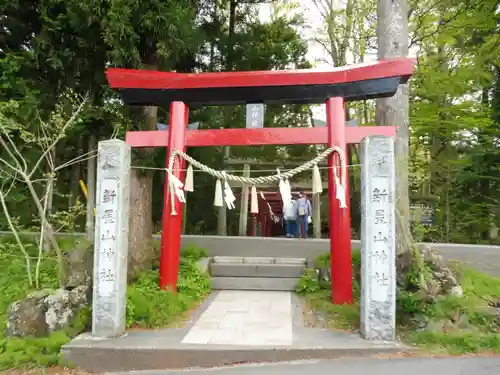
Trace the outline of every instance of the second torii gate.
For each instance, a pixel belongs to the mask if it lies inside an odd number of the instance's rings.
[[[234,72],[190,74],[113,68],[106,71],[110,87],[119,91],[125,103],[132,105],[153,106],[170,106],[170,130],[128,132],[125,141],[133,147],[168,147],[167,163],[172,150],[184,150],[188,147],[322,144],[341,148],[346,155],[347,143],[358,143],[365,137],[373,135],[396,136],[396,127],[390,126],[368,127],[346,127],[344,102],[394,96],[399,84],[406,83],[413,73],[414,59],[405,58],[381,61],[369,64],[347,66],[328,71],[304,70]],[[187,130],[189,106],[239,105],[254,102],[293,104],[313,104],[326,103],[327,127]],[[349,208],[341,209],[337,200],[333,168],[338,168],[338,157],[331,154],[328,158],[328,184],[332,289],[332,301],[336,304],[352,303],[351,225]],[[175,200],[177,215],[171,215],[169,187],[165,182],[162,227],[159,283],[161,288],[176,290],[179,263],[182,220],[182,203]],[[183,163],[177,159],[174,164],[173,174],[183,181]],[[346,182],[346,201],[349,206],[348,180]]]

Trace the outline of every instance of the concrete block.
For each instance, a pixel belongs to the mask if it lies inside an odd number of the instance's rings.
[[[275,258],[271,257],[244,257],[244,263],[251,264],[272,264],[275,262]]]
[[[231,263],[229,264],[238,263],[243,263],[244,257],[240,257],[222,256],[217,256],[213,257],[213,263],[225,263],[223,264]]]
[[[306,258],[275,258],[275,263],[278,264],[296,264],[305,265],[306,263]]]

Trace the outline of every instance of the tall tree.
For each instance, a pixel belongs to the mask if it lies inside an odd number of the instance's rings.
[[[199,39],[196,29],[196,15],[200,3],[195,0],[170,1],[164,0],[136,1],[121,0],[111,2],[107,11],[102,18],[104,40],[109,47],[108,59],[116,66],[134,68],[190,71],[194,66],[194,56],[198,48]],[[149,171],[131,169],[130,200],[134,215],[130,215],[129,252],[129,270],[132,277],[140,270],[150,265],[154,257],[154,250],[151,243],[153,230],[152,213],[153,176]],[[129,119],[130,129],[155,130],[157,126],[158,107],[147,107],[140,108],[129,108]],[[150,149],[134,150],[133,161],[134,165],[147,165],[152,163],[154,150]],[[91,10],[99,15],[100,4],[92,6]]]
[[[408,170],[409,148],[409,84],[399,85],[397,93],[393,97],[376,100],[376,125],[398,125],[396,145],[396,194],[397,220],[396,225],[397,239],[397,253],[409,252],[411,244],[409,201],[409,174]],[[409,44],[408,11],[408,5],[407,0],[378,0],[377,13],[377,28],[378,56],[379,60],[408,56]]]

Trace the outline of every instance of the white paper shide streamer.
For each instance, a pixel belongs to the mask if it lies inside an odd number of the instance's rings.
[[[341,183],[339,178],[337,175],[336,168],[334,168],[334,177],[336,189],[336,198],[339,202],[340,209],[341,208],[347,208],[346,201],[346,194],[345,185]]]
[[[214,202],[214,206],[218,207],[222,207],[223,205],[223,197],[222,184],[220,179],[218,179],[216,183],[215,189]]]
[[[292,199],[291,192],[291,188],[288,179],[284,178],[279,180],[279,189],[282,200],[284,206],[288,204],[291,200]],[[278,168],[277,171],[278,175],[280,175],[280,172]]]
[[[230,209],[232,209],[235,207],[234,203],[236,199],[227,180],[224,180],[224,201],[226,202],[226,206]]]
[[[193,192],[194,190],[193,168],[191,164],[190,163],[187,169],[184,186],[184,191],[189,192]]]
[[[258,199],[256,187],[254,184],[251,188],[251,213],[257,214],[258,213],[259,213],[258,203]]]

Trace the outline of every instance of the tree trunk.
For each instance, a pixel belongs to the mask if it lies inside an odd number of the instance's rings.
[[[409,147],[409,86],[405,85],[400,85],[395,95],[390,98],[378,99],[376,105],[376,125],[394,125],[399,126],[397,134],[395,151],[396,157],[396,201],[397,219],[396,223],[397,243],[397,253],[400,254],[409,251],[411,246],[411,234],[409,224],[410,220],[409,201],[409,176],[408,169]],[[408,7],[407,0],[378,0],[377,14],[378,20],[377,24],[378,60],[408,56],[408,41],[409,37],[408,24]]]
[[[129,240],[128,273],[129,279],[134,279],[140,271],[151,267],[155,254],[154,248],[152,244],[153,225],[152,218],[152,203],[153,177],[150,172],[138,169],[131,169],[130,194],[130,201],[131,213],[129,221]],[[157,107],[143,107],[141,130],[155,130],[157,125]],[[151,157],[152,149],[147,149],[135,150],[136,156],[142,159]],[[168,230],[168,228],[162,228],[162,230]]]

